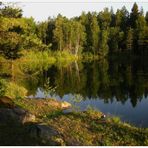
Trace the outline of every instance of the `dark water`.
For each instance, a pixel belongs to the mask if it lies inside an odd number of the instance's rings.
[[[79,110],[85,110],[89,106],[93,107],[107,114],[115,115],[120,116],[123,121],[129,122],[135,125],[142,127],[148,127],[148,62],[144,59],[132,59],[134,60],[124,58],[124,60],[120,59],[116,60],[106,60],[87,62],[78,63],[74,63],[68,66],[64,67],[51,66],[48,70],[43,72],[44,79],[42,81],[42,85],[38,86],[38,88],[36,92],[33,96],[40,98],[44,97],[45,92],[45,88],[41,87],[46,83],[48,77],[50,80],[50,86],[56,87],[55,92],[51,95],[50,90],[48,97],[52,96],[62,100],[68,101],[73,103],[72,98],[81,96],[84,99],[79,103],[75,101],[76,105],[80,107]]]

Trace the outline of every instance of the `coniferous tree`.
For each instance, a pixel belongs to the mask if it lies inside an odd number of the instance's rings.
[[[132,28],[135,28],[136,26],[136,20],[138,19],[139,13],[138,6],[135,2],[133,6],[133,7],[131,11],[132,11],[130,14],[130,24]]]
[[[126,46],[126,47],[128,50],[132,50],[133,46],[133,28],[132,30],[131,26],[127,32]]]
[[[108,41],[108,31],[104,30],[102,30],[101,33],[100,41],[100,45],[99,54],[102,56],[106,56],[108,53],[109,48],[107,43]]]
[[[99,37],[100,31],[100,29],[98,25],[97,18],[95,14],[93,14],[92,17],[90,25],[91,34],[92,46],[91,44],[94,55],[95,54],[98,52],[99,48],[99,39],[100,35]]]
[[[148,11],[147,11],[145,16],[145,20],[146,20],[148,26]]]

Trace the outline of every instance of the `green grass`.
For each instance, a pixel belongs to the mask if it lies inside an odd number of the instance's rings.
[[[28,98],[30,99],[14,99],[15,104],[26,110],[27,110],[33,114],[34,114],[38,117],[42,119],[43,118],[50,116],[54,116],[59,113],[61,112],[61,106],[60,102],[59,102],[52,98],[44,99],[32,99]]]
[[[25,98],[27,95],[27,91],[24,87],[20,86],[15,83],[11,82],[8,82],[6,88],[5,96],[9,97],[13,99]]]
[[[56,105],[55,100],[49,99],[45,100],[45,102],[50,102],[45,104],[43,100],[38,102],[34,99],[26,101],[27,100],[23,100],[19,99],[21,100],[15,102],[18,104],[18,105],[35,114],[39,117],[40,121],[46,122],[46,124],[52,126],[60,133],[61,137],[64,142],[65,145],[77,145],[88,146],[86,145],[93,146],[101,145],[104,146],[135,146],[148,145],[148,129],[140,128],[135,127],[127,123],[122,122],[119,117],[110,117],[102,118],[103,113],[97,110],[91,109],[93,108],[88,108],[88,110],[84,112],[77,112],[63,113],[61,109]]]
[[[107,120],[100,118],[101,113],[94,111],[90,112],[89,110],[89,112],[81,113],[74,113],[64,114],[60,116],[53,118],[48,121],[50,125],[54,124],[54,127],[58,129],[60,133],[64,136],[64,140],[67,146],[68,145],[93,145],[114,146],[118,146],[127,145],[125,146],[134,145],[148,145],[147,141],[148,137],[148,131],[145,131],[145,129],[137,128],[132,126],[128,126],[121,122],[119,119],[117,121],[117,117],[112,119],[113,120]]]
[[[122,122],[119,117],[110,117],[102,118],[103,113],[97,110],[95,110],[89,107],[87,111],[83,112],[76,112],[64,113],[61,109],[60,102],[59,102],[54,99],[14,99],[15,104],[20,107],[36,115],[37,120],[35,121],[47,123],[45,124],[53,127],[59,132],[60,136],[58,140],[62,141],[62,145],[69,145],[92,146],[141,146],[148,145],[148,129],[146,128],[138,128],[127,123]],[[15,134],[20,133],[19,127],[15,127],[17,128]],[[23,132],[23,128],[22,130],[21,132]]]

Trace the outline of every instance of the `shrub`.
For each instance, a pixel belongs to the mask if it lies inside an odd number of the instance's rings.
[[[15,83],[11,82],[10,81],[7,85],[6,89],[5,96],[7,96],[13,99],[22,98],[26,97],[27,93],[27,91],[24,87],[20,86]]]
[[[0,97],[4,96],[6,89],[6,87],[5,80],[1,79],[0,80]]]
[[[120,117],[114,116],[113,118],[112,116],[112,121],[115,123],[120,123],[121,121]]]

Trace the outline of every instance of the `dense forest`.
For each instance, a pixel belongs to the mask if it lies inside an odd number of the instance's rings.
[[[148,50],[148,12],[144,13],[144,9],[139,10],[138,6],[135,2],[130,13],[124,5],[121,9],[117,9],[116,13],[114,13],[113,8],[109,9],[105,7],[103,11],[97,12],[83,12],[80,16],[69,19],[64,16],[60,14],[55,18],[51,18],[49,17],[47,21],[41,22],[35,22],[33,18],[29,18],[23,17],[23,12],[20,8],[1,3],[0,4],[0,54],[6,58],[13,59],[20,57],[22,51],[27,51],[31,50],[36,51],[65,51],[71,54],[78,55],[83,54],[90,55],[94,55],[105,56],[112,53],[120,53],[128,50],[130,54],[139,55],[145,55]]]

